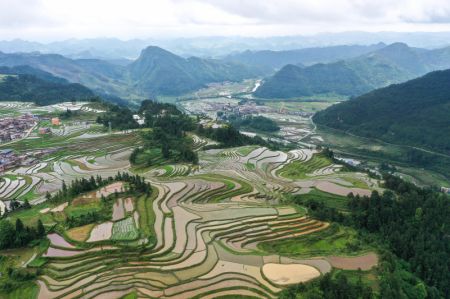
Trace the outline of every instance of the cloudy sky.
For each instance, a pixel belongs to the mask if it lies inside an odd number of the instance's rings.
[[[288,35],[307,35],[322,32],[357,31],[450,31],[450,0],[266,0],[0,0],[0,40],[18,38],[45,41],[73,38],[116,37],[124,39],[149,37],[218,36],[265,36]]]

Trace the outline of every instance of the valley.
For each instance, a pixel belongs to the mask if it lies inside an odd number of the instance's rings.
[[[401,44],[387,45],[380,43],[369,46],[343,46],[274,52],[244,52],[220,58],[181,57],[155,46],[145,48],[137,59],[124,65],[95,59],[72,59],[56,54],[24,53],[0,54],[0,93],[0,123],[2,127],[0,150],[0,298],[121,298],[285,298],[445,298],[448,292],[447,249],[449,200],[448,117],[448,71],[439,71],[402,83],[411,78],[444,66],[443,50],[420,50]],[[410,65],[400,58],[405,53],[428,59],[426,63]]]

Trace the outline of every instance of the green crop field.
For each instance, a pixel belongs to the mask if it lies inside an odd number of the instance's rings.
[[[115,223],[114,223],[112,231],[112,240],[125,241],[134,240],[138,238],[139,234],[139,233],[134,222],[133,218],[129,217],[122,220]]]
[[[304,257],[313,256],[340,255],[358,255],[373,249],[361,240],[353,229],[337,225],[332,225],[324,231],[316,232],[301,237],[275,242],[260,243],[260,249],[269,253],[279,254],[283,255]]]
[[[283,177],[294,179],[304,179],[308,177],[307,174],[311,174],[314,171],[330,165],[332,164],[331,160],[324,156],[319,154],[317,154],[312,157],[312,159],[304,163],[299,161],[295,161],[286,165],[281,169],[279,170],[279,174]]]
[[[321,191],[316,189],[312,189],[311,191],[305,194],[297,195],[293,196],[293,201],[298,204],[303,204],[310,200],[312,200],[324,203],[328,207],[335,208],[341,210],[347,210],[348,197],[346,197],[333,194]]]

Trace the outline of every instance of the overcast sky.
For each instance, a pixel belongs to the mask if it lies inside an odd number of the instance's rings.
[[[0,0],[0,40],[19,38],[32,40],[47,41],[72,38],[115,37],[123,39],[153,37],[238,36],[308,35],[321,32],[357,31],[450,31],[450,0],[445,0]]]

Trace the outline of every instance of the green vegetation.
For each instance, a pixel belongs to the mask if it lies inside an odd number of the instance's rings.
[[[163,95],[167,96],[180,95],[204,87],[207,83],[229,81],[240,81],[247,78],[257,77],[260,73],[258,69],[231,62],[226,62],[210,59],[204,59],[193,57],[186,59],[171,53],[161,48],[152,46],[144,49],[138,59],[129,65],[128,69],[130,78],[135,82],[134,87],[147,96]]]
[[[31,242],[38,239],[42,238],[45,234],[45,229],[43,225],[42,221],[38,220],[37,227],[29,227],[24,225],[21,219],[17,218],[14,225],[8,220],[4,219],[0,221],[0,249],[17,248],[23,247],[27,245]]]
[[[134,222],[133,218],[129,217],[122,220],[118,221],[113,224],[112,232],[112,236],[111,238],[112,240],[121,241],[128,241],[135,240],[137,239],[139,235],[139,231],[138,231]]]
[[[89,89],[79,84],[60,83],[50,82],[36,77],[32,75],[18,75],[17,77],[9,76],[3,79],[0,83],[0,100],[13,101],[20,101],[33,102],[39,105],[48,105],[66,101],[81,100],[91,99],[95,95]]]
[[[272,242],[267,242],[259,244],[259,248],[267,252],[287,256],[309,257],[314,256],[343,255],[358,255],[373,248],[363,241],[354,229],[340,225],[333,224],[325,230],[305,235],[300,237]]]
[[[153,202],[158,195],[158,189],[153,186],[151,196],[142,196],[138,198],[137,203],[137,210],[139,214],[139,227],[143,234],[143,235],[148,237],[154,235],[155,235],[154,230],[155,214],[152,207]]]
[[[282,292],[279,296],[280,299],[326,299],[330,298],[337,299],[359,299],[363,298],[365,299],[376,298],[375,293],[367,282],[363,280],[364,275],[362,272],[358,272],[356,281],[352,279],[355,275],[348,272],[340,271],[333,271],[335,272],[325,274],[324,276],[309,283],[292,286],[282,291]]]
[[[313,200],[324,204],[325,206],[338,209],[339,210],[348,210],[348,197],[340,196],[333,194],[321,191],[314,188],[309,192],[305,194],[291,196],[290,199],[293,203],[300,205],[306,205],[307,202]]]
[[[151,185],[144,181],[146,180],[138,175],[131,175],[127,173],[122,173],[118,172],[116,176],[104,179],[100,176],[95,177],[91,175],[90,179],[83,178],[79,179],[75,179],[68,187],[63,180],[62,189],[52,196],[48,192],[46,196],[49,203],[58,203],[66,201],[70,201],[76,197],[84,193],[96,190],[111,183],[115,181],[123,181],[128,183],[128,191],[133,192],[140,192],[146,194],[151,194]]]
[[[220,144],[214,145],[209,145],[203,148],[205,149],[212,148],[224,148],[240,146],[249,145],[255,145],[266,146],[273,149],[277,149],[281,146],[278,143],[270,141],[266,141],[259,136],[252,137],[242,134],[235,128],[231,125],[227,125],[218,128],[206,127],[206,129],[203,125],[199,124],[196,130],[196,134],[213,140],[218,142]]]
[[[243,117],[232,115],[234,116],[228,116],[227,119],[232,125],[238,129],[248,129],[265,132],[275,132],[280,130],[280,128],[275,121],[266,117],[262,116],[253,116],[251,115]]]
[[[447,116],[450,112],[450,104],[449,100],[450,88],[446,83],[450,78],[450,71],[438,71],[408,82],[383,88],[343,103],[331,107],[316,114],[313,119],[318,124],[361,136],[379,139],[390,143],[421,147],[447,154],[450,152],[450,128]],[[411,163],[425,167],[433,163],[433,154],[411,148],[406,155]]]
[[[134,291],[130,293],[121,298],[122,299],[137,299],[138,297],[137,293]]]
[[[279,175],[287,178],[296,179],[303,179],[308,177],[307,174],[310,174],[316,170],[328,166],[332,164],[332,160],[324,154],[320,153],[321,154],[315,154],[311,159],[306,162],[298,161],[294,161],[288,164],[279,170]]]
[[[111,128],[120,130],[131,129],[135,129],[139,127],[138,123],[133,119],[133,113],[128,107],[124,107],[117,105],[110,104],[107,109],[107,113],[105,113],[97,117],[97,122],[108,128],[111,123]]]
[[[264,82],[254,95],[263,98],[292,98],[300,96],[307,96],[332,93],[346,96],[359,95],[374,89],[401,82],[423,75],[429,71],[447,68],[448,54],[441,49],[429,51],[421,51],[401,43],[395,43],[356,58],[334,62],[326,64],[320,63],[305,67],[294,65],[286,65],[273,76]]]
[[[341,131],[321,126],[318,126],[318,132],[324,139],[323,146],[333,147],[337,153],[344,153],[347,157],[351,157],[360,160],[364,160],[369,167],[374,168],[379,166],[384,163],[394,164],[405,180],[408,177],[415,177],[411,180],[422,186],[448,186],[449,182],[447,177],[450,166],[450,160],[446,158],[438,153],[434,154],[429,153],[426,168],[412,162],[408,153],[413,151],[424,152],[419,150],[411,148],[407,146],[395,145],[377,140],[351,135]]]
[[[395,192],[387,191],[381,195],[374,191],[370,197],[362,197],[349,195],[349,212],[343,213],[314,201],[310,201],[306,203],[311,215],[322,220],[339,222],[351,226],[361,234],[365,240],[374,240],[379,247],[383,249],[380,291],[381,295],[397,297],[417,298],[415,292],[425,292],[429,298],[438,298],[448,292],[449,270],[449,244],[446,239],[449,233],[450,221],[447,216],[450,211],[450,201],[448,196],[429,188],[423,189],[390,175],[385,175],[384,179],[386,188]]]
[[[361,94],[373,88],[369,85],[361,78],[343,61],[330,64],[318,64],[305,68],[294,65],[286,65],[272,77],[267,80],[259,87],[255,93],[256,97],[267,98],[292,98],[300,96],[310,96],[316,94],[323,94],[334,93],[344,95],[350,95]]]

